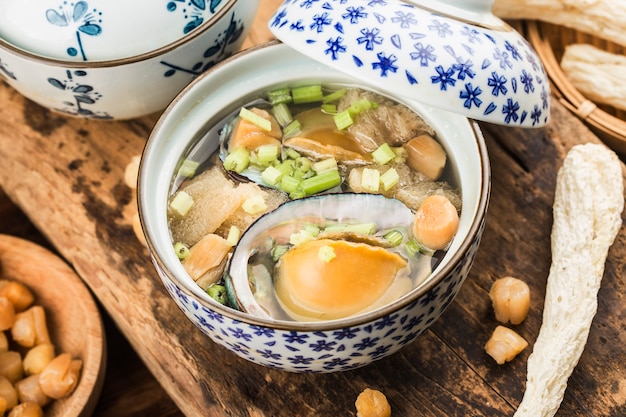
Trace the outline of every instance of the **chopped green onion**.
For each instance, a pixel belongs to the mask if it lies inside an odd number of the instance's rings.
[[[275,262],[276,262],[289,250],[290,246],[288,245],[277,245],[273,247],[272,248],[270,252],[273,260]]]
[[[283,127],[287,125],[293,121],[292,115],[288,106],[284,103],[281,103],[274,105],[272,109],[272,113],[276,119],[279,124]]]
[[[301,123],[297,120],[295,119],[283,129],[283,138],[287,138],[292,137],[300,133],[301,131]]]
[[[297,157],[299,158],[295,159],[295,163],[294,168],[299,170],[303,172],[309,171],[312,167],[312,164],[310,159],[306,157]]]
[[[268,101],[273,105],[285,103],[291,103],[292,99],[289,88],[280,88],[282,89],[273,90],[268,93]]]
[[[373,193],[377,193],[379,189],[380,179],[380,173],[377,169],[364,168],[362,172],[361,183],[361,187],[366,191]]]
[[[268,132],[272,130],[271,121],[257,114],[252,111],[242,107],[238,115],[243,119],[251,123]]]
[[[297,189],[289,193],[289,198],[293,200],[294,200],[306,197],[307,196],[305,192],[301,187],[300,184]]]
[[[416,239],[412,239],[405,243],[405,250],[409,256],[416,256],[419,254],[431,255],[435,252],[420,244]]]
[[[310,223],[304,225],[303,230],[307,231],[309,233],[313,236],[316,237],[319,235],[320,231],[319,225]]]
[[[393,160],[396,156],[395,152],[391,148],[386,142],[377,148],[372,154],[374,161],[381,165],[383,165]]]
[[[247,149],[243,148],[237,148],[228,154],[225,159],[223,163],[225,169],[229,171],[240,173],[248,167],[250,163],[250,153]]]
[[[272,186],[276,186],[279,182],[283,175],[281,171],[273,166],[269,166],[262,172],[261,176],[263,181],[268,185]]]
[[[349,112],[354,116],[371,109],[377,108],[377,104],[365,98],[363,98],[352,103],[348,109]]]
[[[303,180],[300,186],[306,195],[310,196],[330,189],[340,184],[341,184],[341,177],[339,174],[338,170],[330,170],[317,175]]]
[[[354,122],[353,118],[349,110],[345,110],[343,111],[338,113],[333,116],[333,119],[338,130],[343,130],[352,125]]]
[[[170,203],[170,208],[181,216],[185,216],[194,204],[193,198],[187,192],[180,190],[175,196]]]
[[[402,242],[404,238],[403,234],[399,231],[394,229],[388,232],[384,235],[384,238],[388,241],[395,247],[400,245]]]
[[[282,148],[285,150],[286,154],[286,156],[290,159],[296,160],[301,156],[297,151],[292,148]]]
[[[190,254],[190,250],[188,246],[181,242],[176,242],[174,245],[174,250],[178,258],[178,259],[182,260],[186,259],[189,255]]]
[[[229,232],[226,240],[230,246],[235,246],[238,242],[241,235],[241,231],[237,226],[233,225],[229,228]]]
[[[280,186],[279,188],[283,191],[290,194],[291,193],[297,190],[299,186],[301,181],[298,179],[291,176],[285,175],[283,175],[281,179]]]
[[[227,301],[226,288],[222,285],[216,284],[212,284],[206,291],[209,296],[216,301],[221,304],[226,305]]]
[[[336,158],[332,157],[326,159],[316,162],[312,164],[312,169],[318,174],[320,174],[330,170],[338,170]]]
[[[185,159],[182,163],[178,172],[179,175],[185,177],[189,178],[194,176],[199,165],[199,162],[194,161],[189,159]]]
[[[323,103],[329,103],[337,101],[342,98],[345,94],[347,90],[347,89],[343,88],[343,89],[338,90],[331,93],[323,97]]]
[[[388,191],[399,182],[400,178],[398,173],[395,168],[390,168],[380,176],[380,182],[382,185],[384,191]]]
[[[276,169],[280,171],[283,175],[288,176],[292,175],[293,172],[296,164],[294,160],[287,159],[285,160],[284,160],[280,163],[276,165],[275,166]]]
[[[337,106],[334,104],[323,104],[321,107],[321,111],[326,114],[336,114],[337,112]]]
[[[294,104],[299,104],[317,102],[322,101],[323,97],[323,93],[321,84],[292,88],[292,98]]]
[[[263,145],[258,147],[256,151],[258,163],[264,166],[267,166],[278,160],[277,159],[280,152],[280,147],[277,145],[267,144],[269,145]]]
[[[325,245],[321,247],[320,248],[318,252],[318,259],[322,261],[323,262],[327,263],[333,260],[336,256],[335,252],[333,247],[329,245]]]
[[[289,239],[290,244],[294,245],[295,246],[299,245],[303,243],[311,241],[315,239],[315,237],[310,231],[303,229],[290,235],[290,241]]]
[[[357,223],[353,224],[343,223],[332,224],[325,227],[324,231],[328,233],[349,232],[368,235],[373,235],[376,231],[376,223],[372,222],[365,223]]]

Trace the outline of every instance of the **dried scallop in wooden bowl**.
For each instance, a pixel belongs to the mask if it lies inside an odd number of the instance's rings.
[[[77,383],[69,395],[59,399],[53,399],[43,407],[45,417],[87,417],[92,414],[101,391],[104,378],[106,358],[106,347],[101,316],[88,288],[67,264],[47,249],[25,240],[7,235],[0,235],[0,280],[16,281],[26,286],[34,296],[32,304],[43,308],[50,341],[54,346],[55,357],[65,356],[82,362]],[[12,349],[24,355],[28,350],[11,341],[11,331],[4,332],[13,345]]]
[[[623,156],[626,155],[626,90],[617,77],[625,71],[606,73],[600,60],[594,63],[592,71],[582,75],[578,70],[575,76],[572,69],[564,69],[562,65],[566,50],[570,48],[569,60],[575,60],[573,49],[584,45],[592,48],[606,57],[626,58],[626,3],[604,0],[494,0],[493,13],[504,19],[516,19],[517,23],[524,26],[523,31],[539,56],[554,87],[552,92],[562,104],[582,120],[610,147]],[[616,101],[615,93],[619,91],[624,101],[623,106],[607,104]]]

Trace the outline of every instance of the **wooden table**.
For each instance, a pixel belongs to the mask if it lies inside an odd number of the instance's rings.
[[[530,315],[517,329],[532,345],[540,328],[544,291],[551,258],[550,249],[551,211],[557,170],[568,149],[575,144],[599,140],[554,99],[552,123],[545,129],[525,130],[482,124],[491,158],[493,185],[491,204],[482,244],[469,278],[447,312],[423,335],[397,354],[361,369],[331,375],[300,375],[266,369],[247,362],[211,342],[185,318],[167,294],[151,264],[146,250],[135,238],[129,221],[134,209],[133,191],[124,184],[123,173],[132,156],[140,153],[158,114],[127,122],[107,122],[72,119],[50,112],[28,101],[0,81],[0,185],[7,196],[0,194],[0,231],[25,236],[51,246],[71,264],[93,292],[103,309],[109,342],[109,369],[96,415],[122,416],[354,416],[356,395],[368,386],[385,392],[396,416],[511,416],[523,394],[529,348],[510,363],[498,367],[482,348],[496,324],[487,294],[491,284],[498,276],[513,275],[528,281],[533,294]],[[622,228],[609,254],[598,309],[584,353],[569,382],[558,416],[626,416],[626,286],[625,277],[626,231]],[[257,23],[247,45],[271,39],[264,25],[279,1],[263,0]]]

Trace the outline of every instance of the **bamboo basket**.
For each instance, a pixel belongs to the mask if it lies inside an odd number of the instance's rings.
[[[622,155],[626,155],[626,111],[620,110],[613,107],[593,102],[587,98],[570,83],[561,69],[560,62],[567,45],[578,43],[585,43],[593,45],[608,52],[619,54],[626,54],[626,48],[622,46],[600,38],[565,27],[544,22],[534,21],[526,21],[524,26],[527,38],[537,52],[553,85],[553,95],[566,107],[587,124],[594,133],[611,148]]]

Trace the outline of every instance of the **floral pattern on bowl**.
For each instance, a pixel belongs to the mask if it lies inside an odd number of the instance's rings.
[[[549,85],[544,68],[531,46],[521,35],[502,22],[502,26],[492,29],[457,20],[399,0],[286,0],[269,21],[269,28],[279,39],[312,58],[364,80],[377,83],[382,89],[478,120],[519,127],[537,127],[545,125],[549,119]]]
[[[235,53],[241,48],[256,13],[258,0],[231,2],[229,9],[223,9],[218,19],[187,42],[162,53],[136,59],[109,61],[105,63],[85,63],[45,59],[26,53],[7,44],[0,37],[0,78],[30,99],[45,107],[66,115],[99,120],[130,119],[163,110],[186,85],[203,72]]]
[[[167,290],[184,313],[198,328],[216,343],[235,353],[242,358],[267,367],[294,372],[326,373],[356,369],[394,353],[411,342],[428,328],[446,309],[456,296],[468,274],[478,249],[485,223],[483,219],[478,232],[462,258],[442,281],[411,303],[396,311],[360,325],[314,330],[294,330],[251,324],[208,308],[196,301],[195,297],[158,269],[159,273]]]

